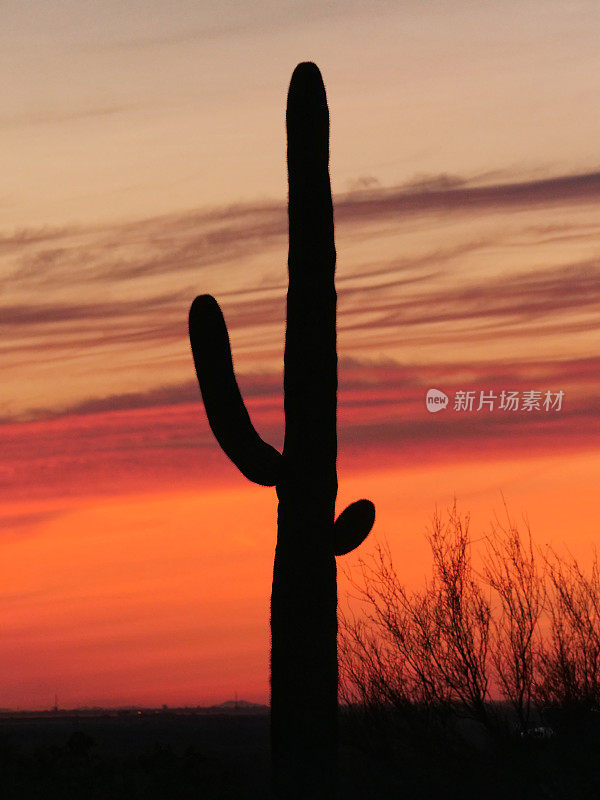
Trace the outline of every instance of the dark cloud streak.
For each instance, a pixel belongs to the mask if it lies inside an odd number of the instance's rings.
[[[589,326],[600,327],[600,252],[593,254],[594,235],[600,239],[600,224],[595,225],[590,212],[584,219],[567,215],[568,207],[593,209],[600,186],[600,172],[522,183],[472,186],[442,177],[395,190],[374,189],[365,194],[337,198],[339,328],[347,355],[397,348],[509,341],[512,337],[580,334]],[[0,320],[4,333],[0,348],[7,363],[29,365],[43,348],[47,362],[101,357],[116,368],[131,359],[133,346],[148,352],[169,346],[179,359],[188,351],[186,324],[189,305],[195,295],[206,291],[217,294],[236,342],[253,360],[280,353],[285,314],[287,219],[283,204],[262,203],[154,218],[121,225],[21,231],[0,239],[5,279],[0,297]],[[537,224],[513,214],[514,226],[507,235],[503,217],[489,217],[494,224],[476,228],[474,214],[553,206],[566,216],[540,217]],[[514,248],[551,247],[555,238],[565,245],[549,264],[515,267]],[[378,237],[392,233],[400,243],[404,232],[418,234],[420,244],[405,256],[397,256],[389,243],[380,251]],[[459,233],[445,245],[446,234],[430,237],[429,231],[444,218],[445,232],[464,211]],[[500,276],[498,260],[511,253],[511,274]],[[577,245],[577,259],[567,262],[571,236]],[[352,260],[355,244],[363,247],[362,261]],[[475,263],[479,268],[469,271],[462,264]],[[417,225],[403,223],[418,215]]]

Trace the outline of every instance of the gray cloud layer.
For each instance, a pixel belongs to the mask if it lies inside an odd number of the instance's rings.
[[[372,189],[337,199],[339,327],[345,354],[379,358],[400,348],[457,343],[467,346],[520,339],[527,359],[526,340],[557,335],[581,337],[590,326],[600,327],[600,225],[592,216],[600,186],[600,172],[524,183],[471,186],[443,175],[393,190]],[[251,359],[275,372],[280,361],[285,310],[287,227],[286,208],[277,204],[258,204],[154,218],[124,225],[22,231],[0,238],[0,269],[3,276],[0,315],[4,334],[0,348],[13,376],[43,351],[46,364],[77,359],[99,374],[99,367],[124,371],[134,352],[158,353],[170,347],[175,359],[187,358],[187,309],[195,294],[209,290],[221,300],[245,372]],[[114,393],[94,384],[87,397],[73,398],[72,407]],[[416,230],[420,244],[400,255]],[[526,258],[529,251],[543,253],[535,266]],[[135,385],[124,383],[123,395],[136,395]],[[12,406],[34,407],[22,397]],[[514,260],[514,252],[523,253],[523,266]],[[368,257],[354,255],[367,247]],[[499,267],[505,260],[511,266],[505,271]]]

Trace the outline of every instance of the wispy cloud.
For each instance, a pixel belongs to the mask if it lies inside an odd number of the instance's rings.
[[[594,212],[600,174],[592,173],[526,183],[468,186],[443,176],[394,191],[380,190],[340,198],[336,205],[340,341],[345,355],[433,361],[435,352],[460,344],[467,347],[495,346],[498,359],[506,358],[517,345],[524,361],[539,349],[540,341],[561,334],[564,355],[585,355],[585,329],[600,328],[600,225]],[[285,313],[287,218],[283,205],[265,203],[161,217],[120,225],[22,231],[0,239],[0,269],[3,279],[0,312],[5,333],[0,345],[14,397],[5,396],[5,414],[21,414],[36,407],[16,373],[35,363],[42,351],[46,368],[69,362],[69,375],[88,387],[88,393],[45,381],[48,408],[80,404],[113,394],[115,381],[123,382],[123,394],[136,394],[135,382],[129,377],[131,361],[143,351],[148,373],[144,385],[165,383],[158,362],[172,361],[171,380],[182,385],[188,376],[187,310],[195,294],[210,291],[221,300],[243,372],[259,367],[275,372],[279,369]],[[93,372],[92,384],[83,378]]]
[[[92,45],[93,49],[112,51],[148,49],[189,44],[202,44],[248,34],[265,36],[271,33],[309,24],[313,25],[327,19],[335,19],[342,15],[346,18],[351,14],[363,15],[372,13],[375,6],[378,14],[394,10],[395,6],[390,0],[372,0],[368,7],[360,0],[347,0],[343,7],[333,3],[323,3],[318,0],[305,0],[302,4],[270,2],[248,8],[243,5],[236,5],[233,13],[228,13],[228,22],[210,23],[198,25],[189,24],[179,30],[165,26],[166,30],[160,34],[148,35],[140,34]]]
[[[599,358],[499,363],[464,362],[458,365],[443,363],[421,365],[342,359],[340,363],[339,433],[341,462],[349,469],[383,458],[386,464],[402,464],[415,457],[435,462],[457,452],[474,457],[497,454],[526,456],[538,452],[558,452],[592,447],[600,428]],[[192,487],[243,481],[216,445],[207,422],[197,386],[191,381],[135,394],[114,395],[65,409],[56,418],[20,423],[6,423],[0,428],[3,442],[0,469],[0,497],[14,500],[97,494],[102,495],[147,491],[160,486]],[[426,389],[434,387],[453,395],[458,390],[499,394],[503,391],[564,391],[564,405],[560,412],[533,411],[461,413],[453,411],[432,415],[425,410]],[[240,375],[240,384],[253,420],[264,437],[279,448],[282,444],[284,425],[281,375]]]
[[[42,525],[46,522],[59,516],[62,512],[59,510],[46,510],[42,511],[33,511],[18,513],[4,514],[0,514],[0,536],[9,533],[18,533],[25,530],[28,534],[35,531],[37,527]]]
[[[524,207],[565,204],[577,201],[591,201],[600,191],[600,171],[521,182],[510,182],[479,186],[469,186],[469,180],[460,176],[428,176],[421,180],[416,180],[397,188],[366,193],[364,200],[352,195],[336,204],[337,217],[345,218],[403,214],[439,209],[463,210],[488,209],[519,206]]]
[[[61,111],[56,109],[45,111],[39,111],[10,115],[0,115],[0,128],[12,128],[77,122],[81,120],[110,117],[131,111],[135,106],[127,104],[113,104],[109,105],[87,107],[83,107]]]

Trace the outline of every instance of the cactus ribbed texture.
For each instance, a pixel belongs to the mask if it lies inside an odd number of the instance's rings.
[[[284,367],[285,440],[282,455],[262,440],[252,425],[235,380],[226,325],[217,302],[209,294],[196,298],[190,310],[190,335],[196,370],[210,426],[222,449],[246,477],[261,485],[276,486],[278,501],[278,528],[271,601],[271,733],[275,795],[286,800],[331,800],[336,793],[338,667],[337,660],[337,596],[335,556],[351,552],[367,537],[376,514],[372,502],[361,499],[347,508],[335,522],[337,436],[336,431],[337,380],[335,260],[333,213],[329,174],[329,115],[324,85],[317,66],[308,62],[297,65],[288,91],[287,114],[289,197],[289,279]]]

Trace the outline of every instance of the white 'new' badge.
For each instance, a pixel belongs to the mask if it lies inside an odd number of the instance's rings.
[[[428,411],[434,413],[439,411],[447,407],[449,399],[447,395],[441,391],[436,389],[428,389],[426,396],[426,406]]]

